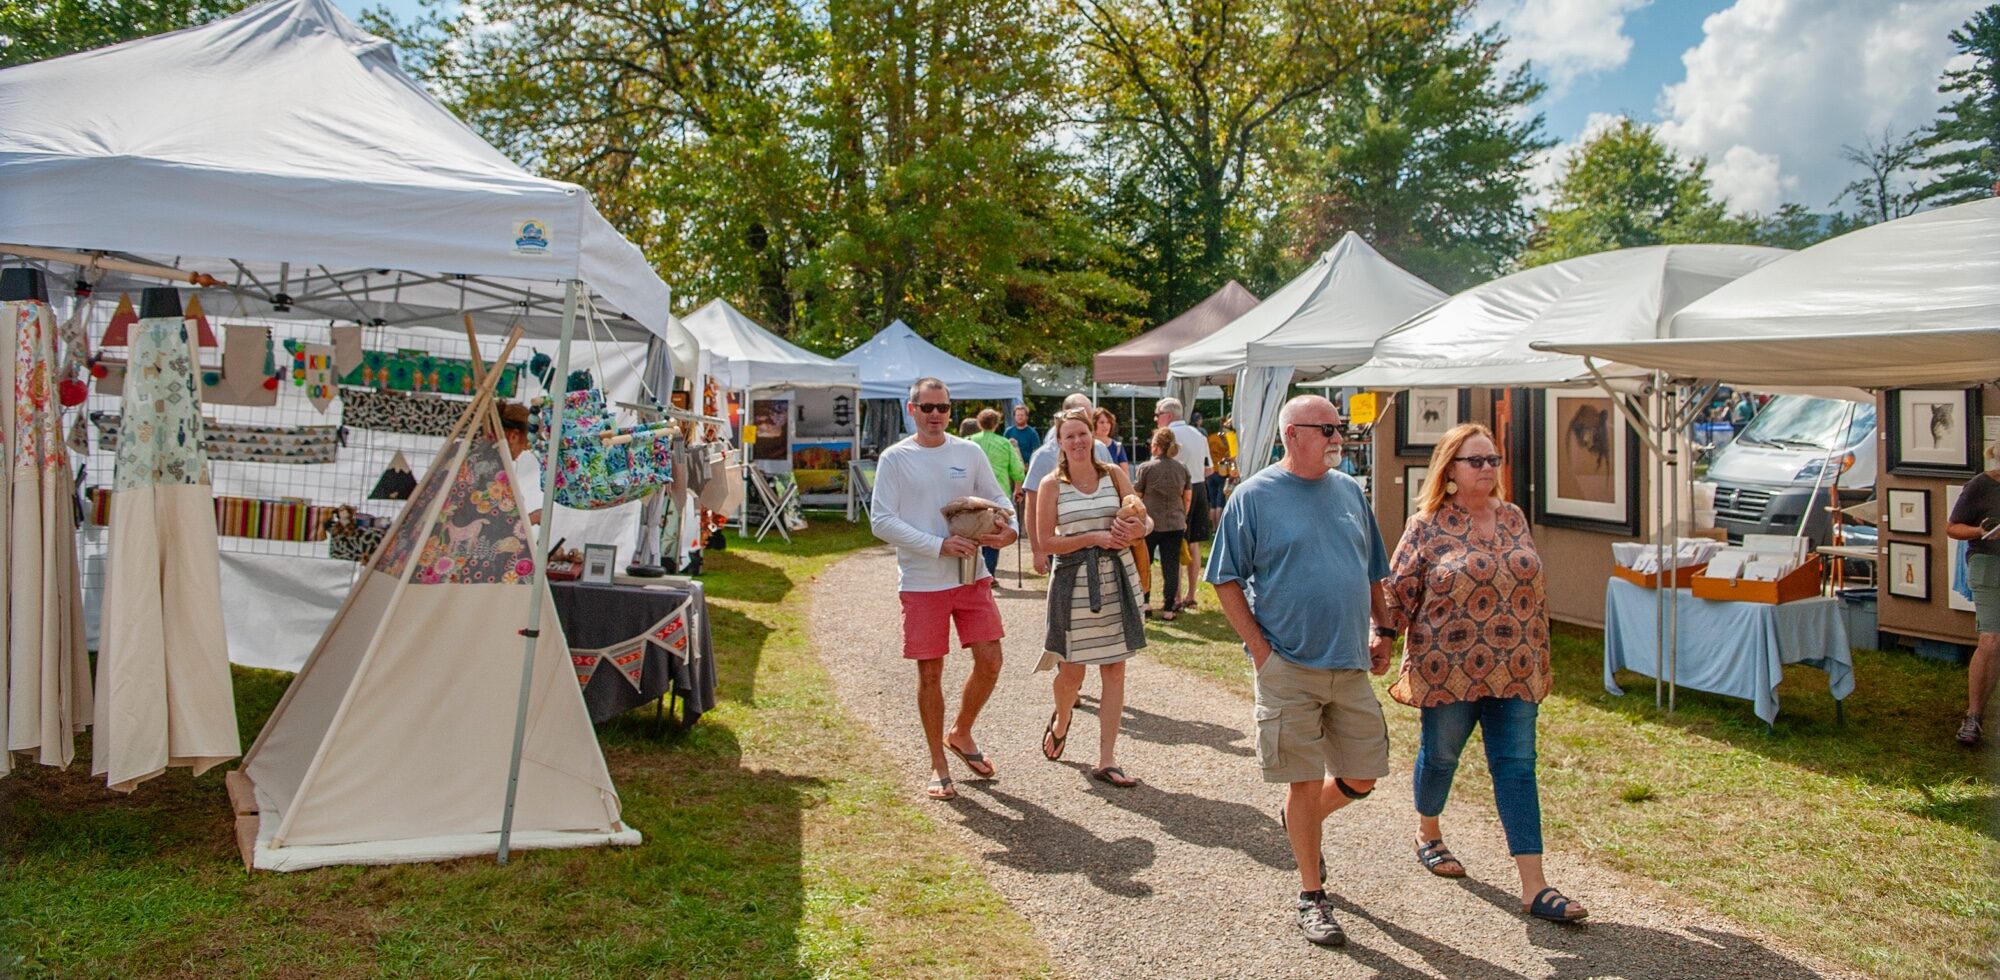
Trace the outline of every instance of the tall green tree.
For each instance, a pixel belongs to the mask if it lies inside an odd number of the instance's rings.
[[[1726,202],[1714,196],[1704,157],[1684,158],[1661,142],[1653,128],[1624,119],[1568,154],[1551,203],[1538,214],[1541,226],[1521,260],[1524,265],[1533,266],[1622,247],[1695,242],[1754,242],[1758,236],[1754,219],[1729,214]]]
[[[1553,145],[1541,132],[1542,118],[1526,109],[1545,89],[1523,66],[1507,73],[1499,67],[1504,41],[1495,30],[1474,32],[1464,29],[1469,3],[1428,10],[1429,19],[1396,34],[1369,52],[1356,76],[1317,99],[1314,111],[1302,114],[1301,155],[1287,206],[1276,215],[1275,235],[1289,241],[1291,255],[1302,260],[1330,246],[1344,231],[1354,230],[1390,259],[1450,292],[1498,275],[1524,247],[1532,223],[1524,202],[1533,158]]]
[[[7,0],[0,0],[0,67],[7,67],[89,50],[145,36],[196,26],[243,8],[245,0]]]
[[[906,318],[952,352],[1010,366],[1036,356],[1074,359],[1114,342],[1131,329],[1123,309],[1139,302],[1139,294],[1098,270],[1109,245],[1083,217],[1072,163],[1050,137],[1064,97],[1057,59],[1057,23],[1038,8],[1009,0],[835,0],[827,5],[826,58],[809,127],[826,149],[828,240],[806,264],[799,279],[813,306],[805,336],[833,349],[851,346],[891,319]]]
[[[1917,143],[1922,155],[1913,164],[1918,169],[1936,172],[1935,178],[1916,188],[1911,195],[1919,205],[1957,204],[2000,194],[2000,4],[1991,4],[1980,10],[1948,36],[1959,55],[1971,57],[1970,66],[1945,72],[1939,91],[1953,97]]]
[[[1238,271],[1243,236],[1262,224],[1248,206],[1259,199],[1259,181],[1270,177],[1274,133],[1286,119],[1353,76],[1367,51],[1421,21],[1426,10],[1456,5],[1455,0],[1091,0],[1065,0],[1077,22],[1077,69],[1084,92],[1080,117],[1091,126],[1099,159],[1108,163],[1105,185],[1138,207],[1122,222],[1151,254],[1152,317],[1171,315],[1214,290]]]

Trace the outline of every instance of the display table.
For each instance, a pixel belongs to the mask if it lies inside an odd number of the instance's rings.
[[[678,580],[647,586],[550,582],[550,589],[592,721],[600,724],[636,707],[667,697],[669,711],[677,705],[676,725],[684,730],[715,705],[716,676],[710,628],[701,584],[692,581]]]
[[[1782,665],[1800,663],[1826,671],[1833,699],[1842,701],[1855,689],[1851,654],[1838,599],[1815,597],[1778,605],[1698,599],[1687,589],[1678,590],[1677,686],[1751,700],[1758,718],[1772,725],[1780,709],[1776,689],[1783,676]],[[1623,694],[1613,678],[1619,668],[1654,677],[1657,612],[1654,591],[1613,577],[1606,585],[1603,685],[1610,694]]]

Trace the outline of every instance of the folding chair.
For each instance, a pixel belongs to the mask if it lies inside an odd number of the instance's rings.
[[[785,509],[797,501],[798,492],[796,484],[788,484],[781,495],[760,468],[753,465],[747,468],[752,483],[765,510],[754,540],[761,542],[770,531],[776,530],[788,544],[791,540],[785,525]]]

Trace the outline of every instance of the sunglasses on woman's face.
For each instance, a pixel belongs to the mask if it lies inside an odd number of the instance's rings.
[[[1495,454],[1493,455],[1477,455],[1453,457],[1454,461],[1465,463],[1475,469],[1488,468],[1497,468],[1501,466],[1504,460],[1503,456]]]
[[[919,403],[912,406],[918,412],[928,414],[939,414],[948,412],[951,407],[949,403]]]

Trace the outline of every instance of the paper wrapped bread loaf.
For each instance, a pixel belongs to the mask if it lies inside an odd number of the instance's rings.
[[[984,498],[965,496],[953,499],[941,509],[951,534],[974,539],[996,532],[1007,525],[1007,511],[999,505]],[[977,580],[978,557],[959,559],[961,584],[970,584]]]

